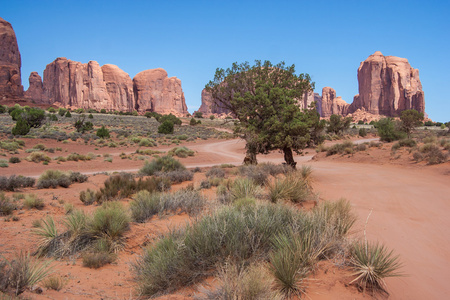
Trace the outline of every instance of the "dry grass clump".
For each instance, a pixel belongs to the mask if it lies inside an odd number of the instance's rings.
[[[93,204],[96,200],[96,192],[88,188],[86,191],[82,191],[80,192],[79,197],[80,201],[84,203],[85,205],[89,205]]]
[[[160,172],[155,172],[155,176],[168,179],[172,183],[180,183],[186,181],[191,181],[193,178],[193,174],[191,171],[187,170],[174,170],[176,171]]]
[[[345,141],[345,142],[331,146],[326,150],[326,156],[329,156],[337,154],[353,154],[354,152],[354,146],[353,142],[349,141]]]
[[[222,167],[213,167],[205,173],[205,176],[208,178],[225,178],[226,173],[225,172]]]
[[[345,232],[339,224],[349,224],[348,220],[353,218],[349,211],[339,208],[343,205],[329,205],[324,208],[320,208],[320,212],[304,213],[280,204],[256,204],[242,207],[226,206],[211,214],[204,216],[188,226],[183,230],[172,232],[151,247],[146,249],[143,255],[134,265],[134,272],[142,295],[151,296],[170,292],[184,285],[193,283],[200,279],[210,275],[218,263],[227,259],[244,265],[253,259],[257,258],[271,263],[272,276],[277,280],[277,275],[285,272],[282,268],[292,268],[292,262],[288,259],[278,264],[271,262],[276,260],[276,253],[282,250],[289,253],[289,249],[285,250],[281,243],[276,244],[275,239],[291,241],[299,240],[299,246],[310,247],[302,253],[310,253],[307,260],[308,264],[312,264],[317,260],[323,258],[325,253],[330,255],[338,241],[343,239]],[[278,291],[288,295],[287,289],[279,285]],[[302,270],[295,268],[297,273]]]
[[[6,293],[11,293],[18,295],[24,292],[26,288],[32,286],[46,278],[51,272],[50,262],[40,262],[31,258],[29,254],[21,251],[11,260],[2,259],[0,262],[0,291]]]
[[[137,181],[132,174],[128,173],[119,173],[121,174],[114,175],[110,177],[104,182],[104,186],[96,193],[96,200],[99,204],[106,201],[117,200],[129,197],[133,194],[139,191],[143,190],[147,190],[151,192],[156,191],[164,191],[170,189],[171,183],[167,178],[163,177],[153,177],[145,179],[139,178]]]
[[[45,288],[57,291],[59,291],[64,287],[65,283],[65,281],[59,276],[52,276],[50,277],[49,277],[43,281],[43,285]]]
[[[51,161],[51,158],[44,153],[42,152],[33,152],[27,157],[26,158],[27,161],[31,161],[36,163],[43,162],[47,162],[47,163]]]
[[[142,168],[140,169],[139,173],[143,175],[154,175],[154,173],[159,172],[167,172],[181,170],[185,170],[185,167],[180,162],[169,155],[159,157],[155,159],[150,162],[146,162]]]
[[[174,193],[167,193],[163,194],[157,193],[151,193],[148,191],[144,190],[139,192],[132,198],[135,200],[130,203],[131,216],[134,221],[139,222],[144,222],[151,218],[155,215],[169,212],[172,213],[188,213],[190,216],[198,213],[202,210],[206,203],[205,199],[198,191],[186,190],[181,190]]]
[[[114,253],[122,249],[124,242],[123,234],[129,229],[129,217],[121,204],[117,202],[105,203],[94,211],[93,215],[88,215],[81,211],[76,211],[66,216],[64,223],[66,231],[59,235],[52,217],[43,220],[33,232],[39,237],[38,248],[34,254],[40,256],[55,257],[60,258],[80,252],[93,253],[104,252],[110,254]]]
[[[449,154],[444,152],[446,150],[441,150],[437,144],[433,143],[426,143],[419,148],[419,151],[414,152],[413,155],[413,159],[418,162],[425,160],[429,165],[443,163],[447,161]]]
[[[46,170],[39,178],[36,187],[39,189],[52,188],[56,188],[59,186],[66,188],[69,187],[72,182],[69,175],[61,171],[57,170]]]

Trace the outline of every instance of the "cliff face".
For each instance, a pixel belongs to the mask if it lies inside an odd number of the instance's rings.
[[[336,97],[336,92],[333,88],[329,87],[325,87],[322,89],[321,106],[321,116],[326,118],[331,116],[332,114],[343,115],[347,115],[349,106],[349,104],[344,101],[341,97]]]
[[[187,115],[187,109],[184,96],[181,86],[181,81],[175,77],[168,78],[166,70],[160,69],[149,70],[139,73],[132,81],[129,75],[115,65],[107,64],[101,67],[94,60],[86,64],[69,60],[65,58],[58,58],[48,65],[44,71],[44,79],[42,83],[40,77],[35,71],[30,76],[30,86],[26,94],[27,98],[37,103],[48,104],[54,104],[65,107],[81,108],[85,109],[129,111],[137,110],[138,112],[153,111],[163,114],[173,113],[179,115]]]
[[[187,114],[187,108],[185,101],[184,94],[181,87],[181,81],[175,77],[168,78],[167,72],[163,69],[159,68],[139,72],[133,79],[134,94],[138,111],[144,112],[147,111],[154,111],[163,114],[167,114],[171,113],[179,116]]]
[[[425,109],[424,94],[419,77],[419,71],[411,67],[407,59],[391,56],[384,56],[381,52],[377,51],[360,64],[358,71],[359,95],[356,95],[350,109],[352,113],[358,109],[365,109],[368,113],[389,116],[398,116],[402,110],[413,109],[423,113]]]
[[[10,23],[1,18],[0,19],[0,99],[15,99],[23,96],[23,87],[21,81],[21,58],[15,33]]]

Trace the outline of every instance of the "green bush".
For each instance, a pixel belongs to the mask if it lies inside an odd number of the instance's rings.
[[[310,198],[310,191],[307,182],[301,177],[294,173],[282,178],[277,178],[274,182],[267,185],[268,189],[268,197],[270,201],[275,203],[280,200],[286,200],[291,201],[297,203],[304,202]]]
[[[61,116],[64,116],[66,114],[67,110],[63,108],[59,108],[58,110],[58,114]]]
[[[36,163],[43,162],[47,162],[47,163],[51,161],[51,159],[49,156],[42,152],[32,152],[27,158],[26,156],[26,160],[31,161]]]
[[[139,173],[145,175],[154,175],[154,173],[159,171],[161,172],[165,172],[181,170],[185,170],[185,168],[182,164],[182,163],[175,159],[171,156],[170,155],[166,155],[152,160],[151,162],[145,162],[144,166],[140,169]]]
[[[17,206],[15,202],[14,202],[2,192],[0,192],[0,216],[8,215],[12,214],[13,211],[17,209]]]
[[[158,128],[158,133],[163,134],[172,134],[174,130],[174,125],[171,121],[167,120],[166,119]]]
[[[43,209],[45,205],[43,200],[40,198],[39,198],[34,194],[29,194],[25,196],[24,202],[24,206],[29,209],[30,209],[34,208],[39,210]]]
[[[360,128],[359,131],[359,136],[362,137],[363,137],[367,136],[367,132],[365,128]]]
[[[378,135],[380,136],[380,140],[388,142],[390,142],[401,139],[406,138],[406,133],[399,130],[400,125],[399,124],[394,122],[391,118],[383,118],[377,122],[376,129],[377,127]]]
[[[12,129],[11,133],[14,135],[26,135],[28,134],[30,130],[30,126],[28,124],[24,119],[20,118]]]
[[[168,121],[175,125],[181,125],[182,123],[181,119],[177,118],[175,115],[171,114],[167,115],[165,115],[161,116],[158,120],[159,123],[163,123],[167,121]]]
[[[96,200],[96,193],[88,188],[86,191],[81,191],[79,195],[79,198],[81,202],[85,205],[89,205],[93,204]]]
[[[96,135],[101,138],[109,138],[110,136],[109,130],[103,125],[102,127],[97,130]]]
[[[146,190],[141,190],[133,197],[133,201],[130,203],[131,217],[133,221],[142,223],[152,218],[155,214],[159,213],[160,209],[160,195],[156,193],[151,193]]]
[[[66,188],[69,187],[72,182],[69,176],[69,175],[66,174],[58,170],[46,170],[39,178],[36,187],[39,189],[52,188],[56,188],[59,186]]]

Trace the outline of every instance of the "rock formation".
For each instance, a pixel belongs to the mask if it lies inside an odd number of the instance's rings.
[[[21,58],[15,33],[10,23],[1,18],[0,19],[0,99],[15,99],[23,96],[23,87],[21,81]]]
[[[336,114],[345,116],[348,112],[349,104],[344,101],[341,97],[336,97],[336,92],[333,88],[329,87],[324,87],[322,90],[322,97],[320,102],[321,104],[321,116],[326,118],[331,116],[332,114]]]
[[[116,108],[113,110],[126,111],[132,111],[136,109],[136,102],[134,97],[133,86],[133,82],[128,74],[115,65],[110,64],[106,64],[101,67],[103,75],[103,79],[105,83],[107,92],[111,100]]]
[[[43,103],[44,101],[44,97],[43,93],[44,91],[43,87],[43,83],[40,75],[36,72],[32,72],[29,77],[29,86],[28,90],[24,93],[25,98],[29,99],[35,102],[36,103]]]
[[[349,110],[352,112],[364,108],[368,113],[389,116],[398,116],[401,111],[408,109],[414,109],[420,112],[425,112],[424,94],[419,77],[419,71],[411,67],[407,59],[391,56],[384,56],[381,52],[377,51],[360,64],[358,71],[359,95],[355,96]]]
[[[133,86],[136,103],[136,107],[140,112],[153,111],[163,114],[167,114],[171,113],[179,116],[187,114],[187,108],[181,85],[181,81],[175,77],[168,78],[167,72],[163,69],[159,68],[139,72],[133,79]]]
[[[219,115],[222,114],[229,114],[229,110],[214,103],[211,93],[207,92],[206,89],[203,89],[201,95],[201,105],[199,109],[198,108],[198,112],[202,112],[203,114],[207,116],[213,114]]]

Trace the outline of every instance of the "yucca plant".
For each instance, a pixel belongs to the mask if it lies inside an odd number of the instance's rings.
[[[230,191],[233,201],[244,198],[256,198],[260,195],[261,191],[261,189],[253,180],[246,178],[239,178],[234,181],[234,182],[231,187]]]
[[[298,203],[305,201],[309,198],[310,194],[308,186],[305,180],[296,173],[290,173],[285,177],[276,179],[274,182],[267,185],[268,191],[268,197],[272,202],[276,202],[279,200],[286,200]]]
[[[52,242],[58,237],[58,233],[54,219],[50,216],[46,217],[48,218],[42,220],[39,225],[36,223],[37,228],[33,230],[33,233],[39,237],[38,244],[38,248],[35,253],[39,256],[44,256],[49,252]]]
[[[351,283],[356,282],[357,286],[362,290],[370,289],[374,292],[380,291],[387,293],[384,278],[402,276],[404,275],[398,271],[402,266],[398,255],[394,255],[393,250],[389,251],[384,245],[377,243],[370,243],[366,241],[358,241],[353,245],[351,262],[355,271],[354,274],[356,277]]]
[[[51,269],[50,265],[51,261],[41,262],[31,259],[30,254],[22,251],[12,260],[10,261],[5,260],[7,266],[2,270],[4,277],[6,272],[8,280],[7,280],[5,288],[9,288],[13,289],[16,295],[23,293],[27,287],[32,286],[39,282],[45,278],[51,273]]]

